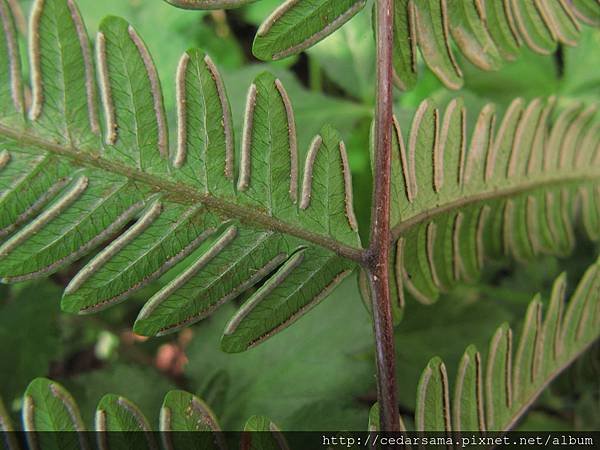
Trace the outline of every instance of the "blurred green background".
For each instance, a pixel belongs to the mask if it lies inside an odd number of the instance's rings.
[[[130,328],[142,303],[157,286],[149,287],[124,304],[97,315],[82,317],[61,313],[59,305],[61,291],[74,273],[74,269],[54,275],[47,281],[0,288],[0,386],[6,405],[16,419],[20,413],[20,397],[29,381],[36,376],[49,376],[64,384],[79,402],[85,421],[91,423],[97,402],[107,391],[128,396],[156,425],[162,397],[169,389],[182,388],[202,396],[215,411],[225,429],[240,429],[248,416],[262,413],[286,430],[334,429],[349,430],[366,428],[369,407],[376,399],[371,326],[353,278],[345,282],[311,314],[259,347],[242,354],[225,354],[219,350],[219,338],[234,305],[226,305],[213,317],[178,334],[149,340],[133,335]],[[174,73],[180,55],[189,47],[201,47],[210,54],[224,76],[239,140],[246,89],[259,70],[274,71],[287,88],[295,110],[301,158],[314,134],[327,122],[338,128],[346,142],[353,174],[356,212],[366,241],[370,210],[371,180],[368,141],[374,101],[375,56],[369,7],[355,17],[343,28],[304,54],[271,64],[259,63],[249,52],[257,25],[279,4],[279,0],[263,0],[235,11],[193,12],[176,9],[158,0],[77,0],[92,38],[103,16],[119,14],[131,22],[148,45],[161,77],[169,120],[174,123]],[[536,291],[548,295],[553,280],[563,269],[568,271],[571,289],[599,251],[580,234],[578,248],[568,260],[544,258],[531,265],[491,265],[477,285],[461,286],[429,308],[409,301],[404,321],[397,330],[398,378],[402,413],[413,413],[418,376],[430,358],[438,354],[446,361],[451,379],[466,345],[474,342],[483,353],[496,327],[506,320],[518,330],[528,302]],[[600,100],[600,32],[585,28],[579,48],[562,48],[551,58],[524,52],[519,60],[494,73],[482,73],[464,61],[465,87],[458,93],[449,91],[420,63],[421,77],[415,90],[396,96],[396,112],[404,128],[420,101],[429,96],[442,106],[457,94],[464,97],[468,108],[476,112],[487,101],[495,102],[501,112],[516,95],[527,98],[560,94],[563,102]],[[522,429],[600,430],[600,348],[598,344],[548,388],[521,424]],[[26,12],[31,2],[20,1]]]

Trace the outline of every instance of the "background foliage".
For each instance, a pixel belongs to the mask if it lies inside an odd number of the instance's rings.
[[[240,429],[249,415],[266,414],[284,429],[364,429],[370,405],[375,401],[371,325],[360,300],[355,279],[347,279],[318,310],[264,345],[243,354],[225,354],[219,348],[220,334],[234,306],[228,305],[212,318],[175,335],[147,340],[133,334],[129,327],[147,296],[140,291],[131,302],[85,318],[59,312],[60,293],[73,274],[62,271],[47,281],[0,288],[0,383],[8,411],[16,420],[22,407],[20,398],[30,379],[45,375],[62,383],[77,398],[85,422],[90,426],[95,405],[106,392],[122,394],[134,401],[154,424],[165,392],[179,387],[199,395],[215,410],[224,429]],[[159,1],[131,0],[77,0],[91,34],[105,15],[119,15],[130,21],[143,36],[154,59],[165,90],[165,105],[170,125],[175,121],[173,78],[179,55],[189,47],[200,47],[209,53],[222,72],[231,103],[234,121],[241,119],[248,84],[266,66],[284,82],[297,114],[299,159],[325,120],[335,126],[346,140],[353,177],[357,218],[363,231],[368,229],[371,177],[368,159],[368,138],[374,95],[374,48],[368,9],[308,52],[272,63],[259,63],[249,52],[256,27],[279,2],[275,0],[264,0],[227,13],[182,11]],[[561,270],[568,270],[571,289],[599,250],[586,242],[582,232],[580,236],[575,254],[564,260],[545,257],[534,264],[488,267],[479,285],[459,286],[431,307],[409,302],[397,342],[398,379],[403,412],[414,412],[416,388],[420,373],[432,356],[439,355],[446,361],[451,379],[464,349],[471,342],[484,349],[494,328],[506,320],[517,330],[533,293],[540,291],[547,297],[553,280]],[[461,60],[466,86],[459,91],[468,107],[478,109],[487,101],[496,102],[501,112],[516,95],[528,99],[560,93],[566,100],[600,101],[600,32],[585,28],[578,48],[562,48],[550,58],[524,51],[520,59],[496,72],[482,72]],[[546,391],[520,426],[524,429],[600,429],[600,348],[597,344]],[[421,100],[429,96],[443,105],[453,96],[419,60],[422,75],[415,89],[396,98],[396,112],[400,120],[410,118]],[[241,123],[235,122],[236,138],[241,136]],[[23,0],[24,11],[30,4]]]

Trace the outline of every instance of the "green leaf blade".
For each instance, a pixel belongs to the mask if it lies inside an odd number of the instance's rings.
[[[290,450],[285,438],[277,426],[268,418],[264,416],[252,416],[247,421],[244,427],[244,432],[240,446],[240,450]]]
[[[518,57],[520,52],[519,48],[520,44],[510,4],[510,0],[483,0],[485,22],[492,38],[497,47],[500,54],[505,60],[512,61]]]
[[[168,155],[168,135],[160,83],[152,60],[144,44],[133,28],[123,19],[116,17],[107,17],[101,22],[98,36],[97,55],[99,66],[101,91],[106,122],[106,130],[105,139],[107,146],[105,153],[107,157],[151,173],[164,174],[167,170],[165,162]]]
[[[100,449],[119,449],[136,448],[152,450],[157,450],[158,447],[151,433],[151,428],[149,422],[136,405],[123,397],[113,394],[106,394],[99,402],[96,412],[95,426],[98,433],[98,445]]]
[[[544,15],[544,11],[540,6],[540,2],[523,2],[512,0],[512,9],[517,27],[526,45],[535,52],[546,55],[552,53],[556,47],[556,43],[553,33],[548,26],[547,19]]]
[[[449,42],[448,6],[446,0],[436,0],[434,1],[420,1],[414,2],[416,11],[417,37],[420,50],[427,65],[445,85],[451,89],[458,89],[463,85],[462,72],[457,64]]]
[[[25,104],[23,96],[23,92],[21,68],[17,35],[17,31],[15,26],[11,3],[6,0],[0,1],[0,27],[2,31],[0,34],[0,116],[3,120],[10,121],[16,125],[22,123],[24,114]]]
[[[77,406],[70,394],[60,385],[50,380],[43,378],[37,378],[28,385],[24,395],[23,418],[24,430],[28,432],[28,442],[31,448],[57,449],[87,449],[88,445],[84,434],[85,428]],[[76,433],[59,433],[67,431]]]
[[[421,303],[431,303],[460,280],[473,281],[477,278],[487,259],[513,258],[519,261],[528,261],[540,254],[564,255],[573,248],[575,236],[574,226],[578,216],[571,204],[581,198],[589,205],[583,216],[592,237],[596,236],[592,225],[598,214],[598,206],[593,201],[598,186],[594,178],[570,183],[575,170],[596,172],[597,165],[584,166],[580,161],[588,159],[595,145],[597,120],[594,107],[569,106],[557,115],[553,115],[557,102],[552,97],[546,101],[537,98],[527,104],[518,98],[510,104],[495,132],[495,108],[488,104],[480,110],[467,145],[466,113],[458,101],[451,101],[441,119],[437,108],[428,101],[422,103],[414,117],[409,137],[405,145],[397,120],[394,127],[392,165],[392,199],[391,216],[396,248],[395,269],[406,290]],[[564,176],[565,182],[556,182]]]
[[[57,208],[62,200],[66,198],[65,194],[49,204],[36,219],[41,225],[33,227],[25,227],[0,247],[0,273],[3,279],[11,282],[40,277],[57,271],[84,255],[105,241],[109,236],[122,228],[139,208],[135,203],[141,201],[141,196],[131,196],[127,191],[127,182],[120,177],[110,178],[96,172],[86,172],[74,177],[74,181],[85,178],[87,186],[77,199],[73,201],[63,213],[54,218],[50,218],[52,209]],[[70,190],[68,184],[64,191]]]
[[[160,419],[160,426],[164,447],[168,449],[225,449],[226,445],[222,436],[220,427],[213,413],[207,405],[197,397],[186,391],[169,391],[165,397],[161,410]]]
[[[450,15],[450,31],[453,38],[462,52],[474,65],[483,70],[497,70],[501,65],[501,57],[488,31],[485,23],[480,18],[475,2],[466,1],[452,3]]]
[[[253,46],[253,54],[261,60],[275,60],[298,53],[311,46],[336,30],[363,8],[366,4],[366,0],[288,0],[273,12],[263,23],[258,30]]]
[[[417,406],[415,414],[415,426],[417,431],[443,432],[451,430],[450,410],[448,392],[448,382],[446,370],[444,363],[438,358],[433,358],[429,363],[422,375],[417,390]]]
[[[327,252],[317,248],[309,247],[295,252],[242,306],[227,325],[221,343],[224,350],[230,352],[243,351],[258,344],[291,324],[323,300],[344,278],[350,274],[354,266]]]
[[[454,428],[463,431],[477,431],[481,432],[485,431],[483,389],[481,356],[474,346],[469,346],[466,350],[461,360],[456,379],[454,394],[452,422]]]
[[[301,195],[299,203],[301,223],[319,234],[331,237],[351,246],[360,246],[360,239],[358,233],[358,227],[353,207],[353,199],[350,169],[348,162],[345,144],[338,132],[329,126],[325,126],[312,142],[306,159]]]
[[[63,309],[70,312],[87,313],[98,311],[123,300],[156,279],[196,250],[200,245],[214,233],[217,222],[200,207],[185,207],[175,204],[164,203],[157,200],[145,202],[140,200],[133,205],[138,216],[136,223],[94,257],[71,281],[65,290],[62,302]]]
[[[77,146],[88,147],[97,145],[99,129],[96,92],[91,52],[86,30],[75,3],[71,0],[37,0],[33,7],[30,24],[32,39],[30,43],[30,62],[32,77],[32,104],[29,113],[42,132],[61,142]]]
[[[234,142],[232,126],[233,122],[228,98],[219,73],[209,56],[196,48],[188,51],[181,57],[177,73],[176,86],[177,90],[178,140],[177,149],[173,158],[173,165],[181,170],[174,171],[174,176],[186,184],[197,185],[200,191],[228,198],[233,197]]]
[[[136,332],[146,335],[164,334],[172,332],[206,317],[222,304],[235,298],[278,267],[291,251],[290,243],[280,235],[272,232],[250,229],[241,229],[234,225],[230,225],[220,230],[216,238],[209,247],[189,268],[174,279],[152,297],[140,312],[134,326]]]
[[[394,82],[397,87],[402,90],[410,90],[417,84],[417,47],[415,15],[415,7],[412,0],[396,0],[394,3],[394,16],[393,23],[394,27],[393,38],[394,38],[393,51]]]
[[[281,82],[266,71],[256,77],[248,92],[241,153],[240,172],[237,187],[242,193],[240,200],[245,204],[263,210],[266,214],[287,219],[293,223],[297,214],[295,205],[297,198],[297,156],[296,131],[291,104]],[[290,180],[288,187],[279,180]]]

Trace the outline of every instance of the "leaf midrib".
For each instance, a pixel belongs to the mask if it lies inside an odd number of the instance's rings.
[[[552,177],[547,176],[543,178],[532,181],[523,181],[505,188],[492,187],[489,191],[479,192],[449,201],[436,207],[424,210],[400,222],[392,228],[392,237],[395,241],[413,227],[449,211],[460,209],[465,206],[484,201],[498,199],[505,197],[511,197],[521,193],[534,190],[545,187],[556,187],[560,185],[575,183],[581,183],[587,181],[600,181],[600,170],[596,171],[576,172],[571,172]]]
[[[147,173],[133,167],[117,162],[107,160],[102,157],[102,153],[96,150],[82,150],[72,145],[63,145],[52,142],[34,134],[27,130],[16,130],[8,128],[5,124],[0,124],[0,135],[20,143],[36,147],[51,153],[63,156],[72,160],[76,165],[101,169],[111,173],[125,176],[129,179],[144,183],[157,192],[166,194],[166,198],[181,204],[190,204],[201,203],[208,208],[221,213],[228,218],[236,218],[243,222],[259,225],[264,228],[297,237],[330,250],[347,259],[359,262],[363,257],[363,249],[344,244],[333,238],[321,235],[262,213],[256,210],[238,205],[230,201],[218,198],[198,191],[190,186]]]
[[[364,259],[364,249],[344,244],[335,239],[312,232],[308,230],[267,215],[253,209],[238,205],[230,201],[218,198],[181,183],[170,181],[158,176],[149,174],[124,164],[104,159],[99,151],[79,149],[71,145],[62,145],[45,139],[29,132],[10,129],[5,124],[0,124],[0,135],[25,144],[32,145],[54,154],[64,156],[74,161],[77,165],[97,168],[144,183],[157,192],[165,194],[167,198],[181,204],[201,203],[208,208],[221,213],[228,218],[236,218],[244,222],[259,225],[265,228],[300,238],[329,250],[349,260],[361,263]],[[600,170],[575,173],[571,172],[532,181],[524,180],[516,185],[504,188],[493,187],[488,191],[465,196],[418,213],[400,222],[392,228],[392,240],[397,239],[415,226],[432,219],[444,213],[478,202],[512,196],[547,186],[554,186],[587,181],[600,181]]]

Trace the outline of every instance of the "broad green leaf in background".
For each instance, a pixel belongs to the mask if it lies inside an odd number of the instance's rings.
[[[31,285],[26,285],[17,291],[16,289],[2,298],[0,302],[0,353],[2,360],[2,370],[0,370],[0,384],[2,388],[2,395],[7,402],[12,402],[16,397],[21,397],[29,380],[47,371],[51,361],[61,355],[61,334],[59,326],[57,306],[60,298],[60,289],[47,282],[38,282]]]
[[[345,26],[308,50],[309,57],[314,57],[328,77],[341,87],[351,97],[356,97],[366,104],[370,104],[374,101],[375,89],[375,44],[370,26],[369,8],[366,11],[353,17]]]
[[[257,27],[261,24],[268,15],[281,4],[281,0],[262,0],[253,2],[244,7],[239,10],[245,21]]]
[[[484,74],[472,67],[465,65],[464,70],[465,83],[470,91],[475,93],[485,99],[507,107],[514,98],[516,94],[528,100],[538,97],[548,97],[556,93],[560,83],[558,70],[555,63],[552,59],[534,53],[523,48],[520,58],[497,71]]]
[[[600,52],[597,51],[600,45],[600,31],[591,29],[583,29],[581,39],[577,47],[569,48],[564,48],[564,70],[559,89],[562,95],[577,97],[588,100],[600,98],[600,76],[596,70],[600,61]]]

